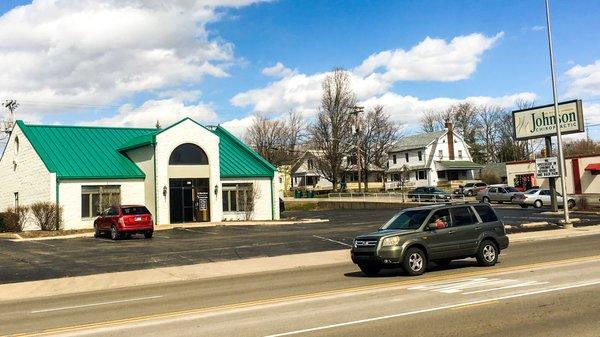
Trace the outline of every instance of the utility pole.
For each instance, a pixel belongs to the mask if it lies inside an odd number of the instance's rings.
[[[555,69],[552,39],[551,24],[550,15],[549,0],[545,0],[546,16],[548,43],[550,62],[553,96],[555,117],[559,162],[559,170],[561,179],[563,202],[564,220],[563,224],[565,228],[572,228],[573,226],[569,218],[569,213],[567,197],[566,184],[565,165],[560,126],[559,111],[557,97]],[[553,198],[555,197],[555,193],[553,193]]]
[[[361,183],[362,178],[361,165],[361,148],[360,139],[361,141],[360,132],[360,121],[359,114],[364,112],[364,107],[354,106],[351,113],[354,117],[355,125],[356,144],[357,154],[357,168],[358,182],[358,186],[359,194],[362,190]]]

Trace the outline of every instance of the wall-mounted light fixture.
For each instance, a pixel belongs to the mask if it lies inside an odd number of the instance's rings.
[[[164,186],[163,189],[163,196],[165,196],[166,198],[168,190],[166,186]]]
[[[215,185],[214,190],[215,195],[218,195],[218,191],[219,189],[218,185]]]

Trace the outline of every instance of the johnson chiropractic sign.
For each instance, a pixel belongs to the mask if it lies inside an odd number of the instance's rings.
[[[554,109],[554,104],[520,110],[513,111],[514,139],[520,140],[545,137],[546,136],[552,136],[556,134],[556,119]],[[576,133],[584,131],[584,123],[582,105],[581,100],[575,100],[559,103],[559,121],[561,133],[566,134]]]

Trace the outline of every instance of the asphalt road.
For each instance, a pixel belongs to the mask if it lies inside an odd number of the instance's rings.
[[[454,261],[447,269],[434,266],[422,277],[409,277],[398,271],[389,271],[378,277],[365,277],[350,263],[233,277],[163,284],[136,288],[11,302],[0,302],[0,334],[47,335],[72,336],[84,334],[90,336],[391,336],[595,336],[600,335],[600,254],[600,235],[537,242],[526,242],[514,244],[501,254],[500,263],[490,268],[477,267],[473,260]]]
[[[146,240],[141,235],[129,240],[113,241],[107,239],[84,238],[18,242],[7,240],[0,240],[0,284],[114,272],[193,264],[209,262],[332,250],[340,249],[348,246],[357,235],[375,230],[398,210],[377,210],[341,210],[298,212],[286,212],[286,217],[330,219],[330,222],[292,225],[266,226],[223,226],[200,228],[176,229],[157,232],[152,240]],[[525,222],[557,221],[561,216],[541,214],[539,210],[503,207],[496,210],[507,224],[517,224]],[[600,224],[600,216],[573,215],[585,219],[584,224]]]

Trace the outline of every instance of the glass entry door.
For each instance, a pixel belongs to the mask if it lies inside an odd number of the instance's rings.
[[[203,222],[210,221],[209,204],[209,196],[208,192],[209,182],[208,178],[192,178],[188,179],[169,179],[170,191],[170,223]]]

